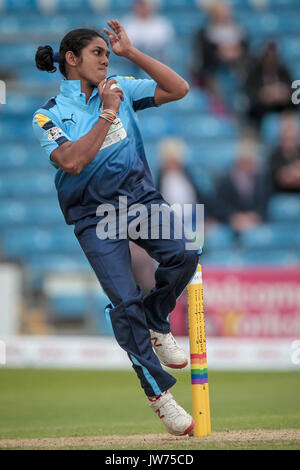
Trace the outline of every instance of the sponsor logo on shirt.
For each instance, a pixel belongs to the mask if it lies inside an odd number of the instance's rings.
[[[101,150],[110,146],[125,139],[127,137],[127,133],[120,118],[116,118],[113,123],[112,123],[104,141],[100,150]]]
[[[63,131],[58,127],[53,127],[46,131],[45,132],[46,136],[48,133],[48,140],[51,140],[56,141],[60,138],[64,136]]]

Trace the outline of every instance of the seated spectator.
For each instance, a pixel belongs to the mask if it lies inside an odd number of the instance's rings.
[[[211,197],[201,191],[200,187],[186,168],[185,159],[187,147],[184,141],[179,138],[167,138],[161,140],[159,144],[159,150],[161,165],[158,177],[158,188],[166,201],[171,205],[178,203],[183,206],[185,204],[205,204],[205,217],[206,221],[210,221],[213,217],[214,211],[214,205]]]
[[[234,20],[231,6],[225,2],[215,1],[207,9],[209,17],[209,21],[207,25],[197,31],[194,40],[194,48],[192,72],[197,85],[206,87],[215,94],[220,94],[222,99],[228,97],[228,89],[222,89],[228,82],[233,92],[239,89],[247,57],[247,45],[246,36],[243,30]],[[223,75],[222,80],[218,80],[218,75],[220,71]]]
[[[288,69],[281,61],[276,43],[273,41],[268,41],[266,44],[260,57],[255,59],[249,70],[245,85],[245,89],[249,102],[249,115],[259,129],[263,117],[268,113],[278,112],[282,112],[293,108],[294,106],[291,100],[292,88],[291,89],[292,79]]]
[[[167,18],[157,15],[155,12],[153,3],[148,0],[139,0],[134,3],[134,9],[132,14],[124,18],[123,25],[134,46],[146,53],[160,60],[167,61],[166,48],[171,45],[171,42],[175,36],[173,27]]]
[[[182,204],[189,203],[197,203],[197,190],[185,173],[184,164],[184,160],[186,149],[186,145],[183,140],[176,138],[167,138],[160,141],[159,148],[161,167],[159,178],[159,189],[166,201],[170,204],[178,203]]]
[[[270,159],[270,166],[272,189],[275,193],[300,193],[300,153],[299,130],[297,118],[293,115],[288,115],[282,119],[280,139],[279,144],[272,153]]]
[[[219,222],[228,223],[237,234],[252,228],[261,223],[265,219],[269,195],[269,185],[267,175],[258,157],[256,145],[248,142],[243,142],[240,147],[238,157],[230,172],[219,180],[216,191],[218,207]]]

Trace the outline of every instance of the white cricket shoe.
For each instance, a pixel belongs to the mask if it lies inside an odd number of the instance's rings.
[[[151,341],[153,348],[161,363],[166,366],[175,369],[180,369],[186,367],[188,363],[188,359],[184,350],[180,347],[171,333],[164,334],[156,332],[150,329]]]
[[[188,435],[192,435],[194,426],[194,421],[192,417],[176,402],[172,395],[169,391],[165,391],[159,398],[154,397],[152,398],[148,397],[150,402],[150,406],[153,410],[157,414],[164,424],[166,428],[169,433],[175,435],[180,436],[190,434]]]

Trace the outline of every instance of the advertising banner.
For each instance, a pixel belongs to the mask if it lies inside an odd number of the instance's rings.
[[[203,275],[204,307],[206,315],[206,327],[208,336],[215,336],[245,338],[300,338],[300,269],[210,269],[203,266]]]

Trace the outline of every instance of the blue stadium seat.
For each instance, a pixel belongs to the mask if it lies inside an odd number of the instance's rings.
[[[189,11],[196,10],[197,3],[196,0],[162,0],[161,3],[161,8],[163,11],[168,10],[175,10],[179,9],[181,11],[177,12],[180,14],[182,13],[181,9],[185,9],[184,10],[188,9]]]
[[[8,226],[21,227],[29,226],[44,227],[55,226],[62,227],[65,223],[58,201],[55,199],[50,199],[46,199],[41,201],[31,200],[23,201],[22,199],[12,200],[1,200],[0,209],[0,231],[7,228]]]
[[[29,208],[26,204],[20,200],[15,201],[7,200],[1,200],[0,209],[0,233],[3,228],[7,228],[10,225],[16,226],[17,225],[25,225],[31,223],[31,216]]]
[[[271,10],[267,11],[255,12],[250,13],[245,11],[237,11],[236,17],[241,25],[243,26],[250,37],[254,37],[258,36],[266,38],[279,38],[286,34],[295,34],[299,31],[300,21],[298,15],[292,14],[286,11],[279,14]]]
[[[164,105],[159,109],[160,113],[168,115],[173,114],[185,113],[188,114],[203,114],[209,112],[211,99],[209,93],[193,88],[192,88],[186,96],[181,100],[172,102]]]
[[[6,68],[13,67],[17,68],[26,64],[30,64],[35,67],[34,59],[37,48],[38,45],[24,42],[23,44],[20,43],[16,44],[12,43],[8,44],[1,44],[0,49],[1,63],[5,64]]]
[[[33,140],[33,134],[31,118],[27,120],[25,119],[17,121],[13,118],[7,118],[0,121],[0,138],[2,142],[9,140],[16,142],[27,142]]]
[[[285,221],[296,222],[300,222],[300,196],[296,195],[291,195],[282,194],[273,196],[269,203],[268,214],[269,220],[276,222]]]
[[[179,136],[189,141],[198,141],[212,139],[233,139],[236,135],[236,127],[232,120],[222,119],[217,119],[213,117],[203,116],[189,116],[188,118],[185,116],[174,116],[167,118],[156,110],[157,116],[153,119],[153,113],[144,113],[139,114],[139,119],[143,136],[147,140],[159,139],[168,136]]]
[[[215,185],[214,176],[205,168],[203,166],[197,165],[193,162],[189,161],[186,164],[186,169],[196,187],[200,192],[200,193],[204,195],[209,196],[213,195],[215,190]],[[204,203],[204,200],[199,202]]]
[[[199,169],[200,172],[203,168],[215,175],[223,174],[231,168],[235,161],[237,156],[237,142],[233,140],[227,141],[218,140],[215,142],[210,142],[206,144],[201,142],[196,145],[190,146],[188,160],[190,168],[194,167]]]
[[[297,62],[293,61],[292,63],[289,63],[289,67],[292,79],[293,80],[299,80],[300,74],[300,65],[298,61]],[[298,96],[299,98],[299,95]]]
[[[161,116],[157,110],[157,115],[154,121],[152,114],[143,113],[139,113],[138,116],[139,121],[142,134],[145,140],[151,141],[165,137],[167,135],[173,135],[173,120],[171,123],[171,119],[167,120],[162,116]]]
[[[173,10],[168,12],[168,18],[171,22],[176,32],[179,36],[184,38],[191,37],[191,34],[194,34],[198,29],[202,27],[205,22],[206,17],[201,10],[189,10],[188,8],[180,12]]]
[[[20,229],[8,229],[4,231],[2,238],[2,247],[3,251],[9,258],[25,260],[36,254],[43,254],[56,253],[69,254],[73,253],[78,255],[81,251],[81,249],[72,230],[67,228],[61,229],[49,230],[36,228]]]
[[[286,37],[281,40],[280,44],[279,44],[282,55],[285,59],[292,62],[298,60],[300,57],[300,41],[299,37]]]
[[[234,233],[228,225],[219,224],[214,227],[210,228],[208,232],[206,230],[205,235],[204,244],[203,246],[206,253],[210,251],[218,250],[233,249],[235,241],[235,237]]]
[[[47,199],[43,201],[30,200],[25,202],[21,199],[15,200],[3,200],[2,198],[0,206],[0,232],[9,226],[20,227],[30,226],[43,227],[55,226],[62,227],[65,223],[58,201],[54,199]]]
[[[261,133],[264,143],[271,147],[275,147],[279,142],[281,126],[281,122],[282,116],[279,114],[274,113],[268,115],[264,118],[262,122]],[[298,116],[298,128],[300,134],[300,120]]]
[[[26,262],[26,271],[29,284],[37,288],[42,288],[44,280],[49,274],[68,273],[89,274],[92,272],[89,264],[85,256],[80,249],[79,252],[68,254],[62,253],[58,250],[57,252],[35,253],[30,253],[22,260]]]
[[[272,249],[292,249],[296,247],[300,247],[299,229],[299,225],[295,224],[266,224],[250,230],[242,234],[240,239],[243,247],[249,249],[249,248]]]
[[[111,0],[111,8],[113,11],[118,10],[122,11],[126,10],[126,13],[131,11],[132,7],[135,2],[135,0],[125,0],[127,1],[121,0]]]
[[[56,195],[56,191],[52,172],[27,171],[29,172],[21,172],[17,174],[10,172],[7,174],[2,173],[0,177],[0,197],[11,197],[18,198],[35,196],[40,197],[50,196],[54,197]]]
[[[56,73],[50,73],[43,71],[38,70],[35,66],[29,65],[31,66],[25,66],[21,69],[17,71],[16,75],[19,80],[26,85],[29,85],[41,87],[50,86],[51,89],[50,95],[54,95],[58,94],[60,82],[62,78],[61,74],[59,73],[58,68]],[[29,119],[32,118],[33,113],[42,105],[44,100],[40,100],[36,107],[32,107],[32,111],[29,116]],[[55,92],[51,91],[55,86]]]
[[[105,308],[110,302],[104,293],[95,294],[91,294],[88,292],[84,292],[80,294],[72,293],[65,293],[49,295],[47,296],[50,304],[51,314],[61,320],[74,319],[82,319],[86,318],[94,332],[97,334],[105,336],[112,336],[114,335],[110,320],[109,322],[105,313]]]
[[[272,146],[276,146],[278,142],[279,138],[280,128],[280,124],[281,118],[280,114],[273,113],[275,114],[270,114],[266,116],[263,120],[261,129],[261,133],[263,141],[268,145]]]
[[[245,29],[247,34],[253,37],[257,36],[270,37],[277,37],[281,32],[282,28],[281,28],[279,16],[271,12],[262,12],[252,13],[241,11],[237,11],[235,16],[236,16],[238,21]]]
[[[1,107],[0,113],[0,117],[1,121],[8,116],[13,118],[18,117],[29,119],[38,108],[43,104],[43,100],[39,97],[27,95],[23,93],[14,93],[8,92],[6,96],[6,102],[5,106]],[[32,74],[32,67],[31,69],[30,69]]]
[[[227,118],[218,118],[210,116],[197,116],[186,119],[185,117],[179,118],[175,121],[177,123],[177,127],[176,131],[188,140],[193,139],[199,141],[206,139],[233,139],[237,138],[237,127],[234,120]]]
[[[27,261],[27,265],[31,272],[34,277],[43,277],[48,274],[55,273],[73,272],[74,273],[86,273],[91,272],[91,268],[86,258],[81,250],[77,254],[71,253],[73,254],[58,253],[60,252],[54,253],[37,254],[33,253],[28,257]]]
[[[204,250],[204,254],[201,256],[200,261],[205,266],[222,268],[220,267],[233,268],[239,268],[245,266],[245,261],[242,256],[241,256],[236,252],[232,250],[216,250],[210,253],[206,254],[205,248]]]
[[[78,294],[74,294],[70,295],[58,295],[48,296],[47,295],[50,309],[50,314],[61,319],[68,319],[82,318],[87,315],[87,309],[88,305],[87,300],[85,295]]]
[[[237,249],[233,250],[215,250],[207,255],[205,251],[200,260],[204,266],[210,266],[230,268],[248,267],[255,268],[273,267],[278,266],[285,268],[295,267],[300,265],[300,256],[291,251],[285,250],[274,250]]]
[[[4,0],[4,7],[6,11],[22,11],[22,13],[29,11],[29,12],[33,10],[37,7],[38,0],[22,0],[22,3],[18,0]]]
[[[19,34],[22,29],[20,19],[14,15],[10,15],[6,14],[1,17],[0,18],[0,33],[4,35],[4,34],[9,35],[14,35]]]
[[[17,171],[24,170],[43,169],[53,176],[54,181],[55,168],[51,165],[47,156],[36,141],[27,145],[19,143],[20,144],[8,143],[6,142],[1,145],[1,149],[0,168],[1,172],[5,170]]]
[[[282,9],[286,10],[288,8],[296,8],[300,5],[299,4],[298,0],[268,0],[268,4],[270,8],[275,9]]]
[[[251,249],[247,250],[242,250],[241,255],[247,265],[252,266],[273,266],[292,267],[300,265],[300,257],[295,253],[291,250],[262,250]]]
[[[58,0],[58,2],[56,2],[57,9],[61,12],[66,13],[80,12],[80,13],[84,14],[90,11],[90,9],[91,3],[86,0],[71,0],[73,1],[67,0]]]
[[[283,36],[284,34],[289,35],[297,35],[299,32],[300,24],[300,20],[299,16],[298,11],[294,12],[294,15],[289,12],[285,11],[283,14],[282,12],[278,15],[279,27],[279,31],[277,32]],[[298,10],[299,6],[298,4],[297,8]]]

